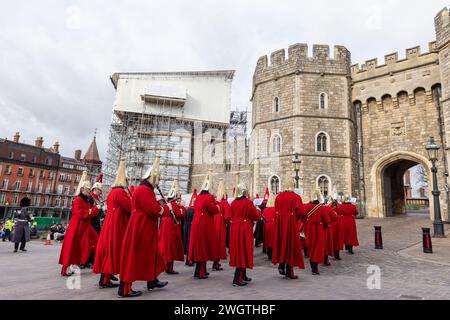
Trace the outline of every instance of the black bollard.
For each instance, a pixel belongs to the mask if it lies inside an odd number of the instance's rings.
[[[383,249],[382,233],[381,231],[382,227],[380,226],[375,226],[375,249]]]
[[[422,228],[423,234],[423,252],[426,253],[433,253],[432,246],[431,236],[430,232],[430,228]]]

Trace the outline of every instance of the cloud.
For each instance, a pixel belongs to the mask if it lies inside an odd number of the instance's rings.
[[[37,136],[44,136],[47,146],[58,140],[61,144],[61,153],[71,156],[77,148],[86,150],[93,136],[94,129],[98,127],[98,142],[101,155],[105,160],[114,93],[109,77],[115,72],[134,71],[175,71],[233,69],[237,70],[233,86],[232,107],[251,110],[250,98],[253,72],[258,57],[298,42],[307,42],[311,48],[314,43],[341,44],[350,48],[355,63],[420,44],[424,45],[435,38],[433,21],[435,14],[447,4],[448,0],[436,0],[432,2],[389,0],[370,1],[366,2],[351,0],[339,2],[319,0],[307,3],[293,0],[275,1],[264,0],[256,1],[230,0],[225,2],[200,0],[157,1],[139,0],[96,1],[80,0],[42,0],[38,2],[18,0],[4,3],[0,15],[0,137],[12,137],[16,131],[21,131],[24,139],[32,143]]]

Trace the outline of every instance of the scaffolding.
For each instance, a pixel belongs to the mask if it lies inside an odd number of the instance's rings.
[[[178,179],[181,193],[189,193],[192,186],[192,174],[196,167],[194,156],[203,151],[203,141],[196,141],[196,135],[214,128],[224,132],[231,128],[242,127],[242,123],[246,122],[246,113],[232,112],[230,120],[223,111],[225,107],[229,110],[228,103],[234,71],[211,71],[209,72],[161,73],[146,73],[114,74],[111,79],[117,93],[111,120],[107,157],[103,168],[105,189],[109,188],[114,181],[120,159],[126,159],[128,182],[136,187],[140,182],[143,175],[152,164],[156,155],[160,156],[161,189],[165,194],[169,190],[173,180]],[[243,130],[231,130],[235,136]],[[216,112],[203,107],[218,108]],[[199,91],[199,85],[205,84],[205,88]],[[213,78],[222,80],[214,82]]]
[[[110,129],[107,159],[104,169],[105,186],[109,187],[114,181],[120,159],[125,159],[127,164],[127,175],[131,185],[137,186],[146,170],[151,166],[156,155],[159,154],[161,161],[161,176],[160,187],[163,192],[167,192],[173,180],[178,179],[182,192],[188,192],[192,143],[193,122],[175,118],[171,116],[171,105],[165,113],[166,108],[162,106],[160,114],[149,113],[144,103],[142,113],[138,113],[115,110],[113,111]]]

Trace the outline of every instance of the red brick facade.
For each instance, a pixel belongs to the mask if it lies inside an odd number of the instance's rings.
[[[13,141],[0,138],[0,218],[5,217],[5,213],[10,213],[13,208],[17,208],[21,199],[26,196],[30,197],[34,216],[58,217],[67,218],[82,172],[88,168],[80,157],[81,152],[77,150],[73,159],[59,155],[59,144],[57,143],[51,148],[43,148],[43,138],[37,138],[35,145],[29,145],[18,142],[20,137],[17,133]]]

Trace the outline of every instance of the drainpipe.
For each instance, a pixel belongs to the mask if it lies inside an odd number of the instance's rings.
[[[366,202],[365,184],[364,167],[364,159],[363,154],[364,150],[363,145],[362,117],[362,106],[360,102],[354,106],[355,118],[355,133],[356,143],[358,150],[357,149],[358,163],[357,161],[358,167],[357,177],[358,179],[358,185],[360,208],[360,212],[357,218],[362,218],[367,217]]]
[[[446,212],[447,216],[443,222],[450,225],[450,214],[449,216],[450,211],[449,188],[448,179],[449,175],[448,170],[448,161],[446,152],[447,148],[445,137],[445,130],[443,125],[442,116],[442,110],[440,101],[441,93],[439,87],[435,87],[432,91],[432,95],[438,112],[438,120],[439,126],[440,142],[443,148],[443,158],[445,170],[444,175],[445,186],[444,187],[446,198]]]

